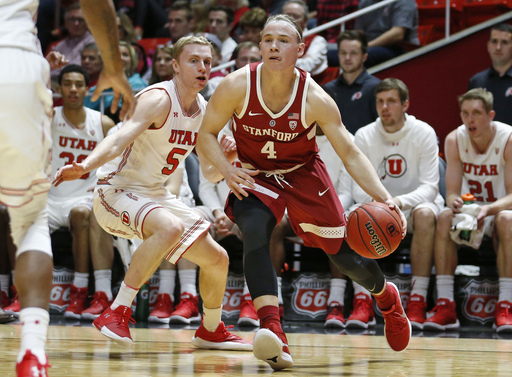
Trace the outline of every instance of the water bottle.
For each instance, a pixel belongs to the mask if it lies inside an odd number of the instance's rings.
[[[144,283],[137,294],[136,304],[135,319],[138,321],[147,321],[149,314],[149,295],[150,289],[149,280],[145,283]]]
[[[462,195],[462,199],[465,205],[473,204],[475,199],[474,195],[470,193],[465,193],[467,194]],[[469,242],[471,235],[471,230],[461,230],[459,236],[461,240],[467,241]]]

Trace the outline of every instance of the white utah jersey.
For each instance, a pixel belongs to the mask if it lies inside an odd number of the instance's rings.
[[[147,129],[131,144],[127,147],[121,155],[99,168],[97,173],[99,186],[103,184],[129,187],[143,191],[161,189],[168,177],[194,148],[196,143],[197,133],[202,121],[206,107],[206,101],[199,93],[196,98],[198,109],[193,115],[189,116],[183,110],[181,106],[174,80],[154,84],[140,92],[141,93],[151,90],[164,90],[170,98],[171,107],[163,126],[158,129]]]
[[[427,202],[433,202],[438,199],[439,191],[439,163],[437,138],[434,129],[426,123],[417,119],[413,116],[405,114],[406,121],[402,129],[394,133],[386,132],[380,119],[358,130],[355,135],[355,143],[369,159],[376,170],[382,183],[393,197],[397,197],[401,201],[403,210],[411,209],[419,204]],[[354,193],[354,198],[357,203],[367,202],[366,195],[358,186]]]
[[[477,153],[473,147],[465,125],[462,125],[457,128],[457,140],[460,159],[462,164],[463,172],[462,190],[461,195],[470,192],[475,196],[475,201],[481,203],[489,203],[506,196],[505,177],[505,170],[504,149],[512,131],[512,126],[494,120],[493,124],[496,128],[494,138],[484,154]]]
[[[103,138],[102,114],[98,111],[93,110],[85,107],[86,117],[83,128],[79,129],[67,120],[63,112],[63,106],[54,108],[55,112],[51,125],[53,142],[52,151],[52,178],[58,169],[65,165],[70,164],[74,161],[78,163],[82,162],[92,151]],[[49,193],[49,199],[57,200],[61,200],[86,196],[90,195],[92,198],[92,191],[88,192],[88,190],[94,187],[96,183],[95,170],[83,175],[80,179],[67,182],[56,187],[52,186]]]
[[[39,41],[37,37],[37,31],[35,25],[39,1],[37,0],[0,0],[0,47],[11,47],[20,48],[34,52],[41,53],[41,49]]]

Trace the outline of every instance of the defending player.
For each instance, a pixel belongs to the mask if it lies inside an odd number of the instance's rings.
[[[389,344],[396,352],[405,349],[411,337],[411,327],[401,305],[399,293],[395,285],[387,282],[376,262],[362,257],[352,251],[339,251],[345,235],[345,221],[341,204],[323,163],[318,155],[315,139],[316,125],[320,126],[353,177],[375,200],[386,203],[402,217],[402,234],[406,233],[406,224],[403,215],[379,180],[375,171],[368,160],[354,144],[342,123],[335,103],[304,71],[295,68],[296,60],[305,52],[301,27],[289,16],[277,15],[269,18],[263,30],[260,47],[264,63],[254,63],[229,75],[222,81],[210,100],[198,139],[198,152],[202,162],[209,161],[216,169],[206,169],[207,164],[202,164],[205,177],[214,182],[224,177],[232,192],[227,203],[227,213],[239,226],[243,234],[245,275],[262,327],[254,336],[254,355],[277,370],[293,365],[285,334],[281,328],[278,305],[276,276],[269,255],[269,242],[272,231],[287,207],[290,222],[296,234],[302,237],[306,246],[322,248],[341,271],[365,287],[374,295],[386,321],[385,333]],[[235,122],[233,129],[242,168],[235,167],[225,157],[217,140],[217,134],[232,116]]]
[[[197,134],[206,106],[205,100],[198,93],[206,84],[211,69],[212,47],[204,37],[182,37],[174,46],[173,68],[175,73],[173,80],[156,84],[142,91],[138,96],[138,105],[133,115],[118,131],[104,139],[84,161],[63,167],[57,173],[53,182],[57,185],[66,180],[73,180],[98,167],[98,184],[94,196],[94,211],[100,225],[109,233],[126,238],[139,238],[144,240],[134,254],[119,293],[111,306],[94,321],[94,325],[105,335],[121,344],[130,345],[132,341],[128,325],[132,321],[130,306],[142,284],[149,279],[164,258],[175,264],[182,256],[200,266],[199,286],[203,302],[203,324],[196,332],[192,342],[196,347],[241,350],[252,350],[252,344],[228,332],[221,321],[222,305],[228,270],[228,258],[224,249],[215,243],[207,231],[210,224],[168,191],[163,184],[185,158],[194,148]],[[231,143],[226,150],[231,150]]]

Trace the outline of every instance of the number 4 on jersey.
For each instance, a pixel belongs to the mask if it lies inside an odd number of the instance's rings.
[[[262,147],[261,152],[263,154],[267,154],[267,159],[276,159],[277,157],[274,147],[274,143],[273,141],[269,141]]]

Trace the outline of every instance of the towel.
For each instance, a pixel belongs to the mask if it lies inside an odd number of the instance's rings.
[[[479,212],[479,204],[464,204],[461,209],[461,213],[456,214],[452,221],[452,226],[450,230],[450,236],[454,242],[460,245],[466,245],[476,249],[480,247],[484,234],[484,228],[478,229],[477,221],[476,217]],[[464,230],[469,230],[471,233],[469,240],[461,239],[459,234]]]

